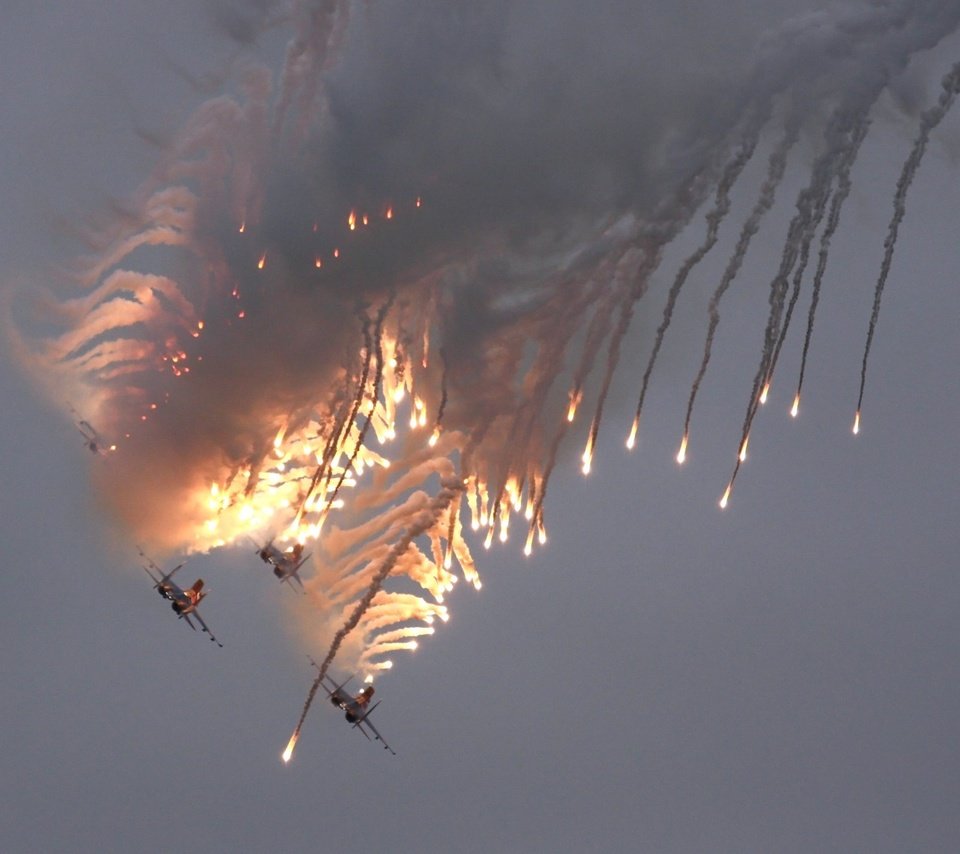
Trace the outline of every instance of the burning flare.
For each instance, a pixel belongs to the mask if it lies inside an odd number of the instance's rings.
[[[282,754],[282,760],[286,765],[290,762],[297,742],[299,737],[299,730],[294,732]]]
[[[468,522],[486,547],[507,539],[512,514],[522,512],[527,526],[524,553],[546,543],[544,516],[552,473],[566,461],[567,440],[587,384],[600,377],[581,470],[590,473],[607,394],[633,314],[671,245],[712,195],[704,242],[684,261],[669,294],[626,447],[634,448],[647,381],[686,274],[713,246],[738,181],[768,131],[775,138],[752,206],[708,304],[703,356],[690,390],[677,462],[685,463],[694,404],[711,357],[722,298],[736,277],[784,176],[812,91],[825,106],[822,138],[784,240],[780,270],[770,287],[763,351],[748,397],[739,458],[742,463],[757,406],[765,401],[794,300],[785,298],[791,278],[799,285],[815,234],[837,227],[829,198],[841,198],[870,116],[890,73],[955,27],[960,14],[928,16],[866,3],[863,50],[850,59],[850,32],[828,16],[799,20],[777,36],[790,51],[762,50],[750,86],[694,135],[668,122],[650,127],[655,152],[669,145],[685,155],[651,177],[652,198],[613,194],[617,201],[543,207],[519,229],[507,209],[468,210],[464,192],[478,176],[453,153],[423,169],[403,146],[424,137],[397,114],[386,159],[343,174],[328,173],[330,139],[349,146],[349,126],[372,127],[347,91],[344,116],[357,108],[356,123],[335,124],[336,69],[354,30],[346,0],[328,0],[320,12],[295,15],[284,69],[245,68],[243,82],[200,107],[170,146],[129,209],[88,240],[93,254],[76,263],[62,299],[43,295],[48,310],[31,341],[17,340],[17,350],[60,392],[82,400],[110,452],[101,464],[106,501],[136,537],[190,553],[268,539],[282,552],[309,545],[313,561],[303,566],[306,597],[318,631],[332,637],[322,674],[337,654],[349,659],[364,680],[393,665],[383,654],[414,649],[418,630],[449,618],[443,601],[460,577],[479,590],[481,582],[464,530]],[[899,181],[861,369],[860,400],[882,292],[909,188],[930,134],[949,109],[960,86],[960,63],[945,78],[938,103],[922,114],[919,135]],[[369,199],[386,161],[411,165]],[[289,762],[317,685],[282,756]],[[547,156],[542,177],[559,189],[569,176],[549,173],[555,157]],[[432,205],[416,216],[424,200],[401,186],[430,189]],[[636,177],[633,152],[628,170],[611,161],[613,178]],[[777,62],[794,62],[803,74],[783,73]],[[735,481],[732,477],[719,505],[725,508]],[[341,196],[356,208],[329,208]],[[432,422],[432,435],[411,435]]]

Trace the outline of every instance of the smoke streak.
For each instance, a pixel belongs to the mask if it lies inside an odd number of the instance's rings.
[[[715,243],[762,134],[777,134],[757,196],[709,304],[702,360],[687,401],[683,448],[719,322],[719,307],[783,181],[789,154],[802,131],[832,114],[783,248],[741,443],[745,451],[759,388],[772,374],[792,316],[815,232],[826,214],[804,349],[805,358],[829,247],[875,96],[911,57],[957,27],[960,8],[942,0],[847,6],[797,18],[761,38],[752,54],[718,46],[701,21],[674,76],[635,43],[653,29],[631,4],[550,3],[551,28],[522,4],[430,1],[416,17],[399,4],[372,4],[359,16],[350,0],[297,0],[287,21],[292,33],[275,80],[266,65],[238,65],[232,89],[199,105],[139,191],[100,229],[82,229],[89,254],[34,294],[10,298],[6,320],[14,351],[57,400],[83,401],[83,421],[116,450],[96,466],[95,481],[118,522],[151,548],[203,552],[255,537],[285,548],[310,543],[314,563],[303,568],[310,609],[302,634],[326,652],[284,757],[289,758],[324,675],[335,659],[370,677],[392,666],[384,656],[428,635],[458,577],[482,584],[464,532],[466,517],[488,547],[518,523],[526,529],[525,553],[546,540],[545,511],[552,473],[565,459],[579,406],[593,406],[582,461],[589,471],[633,316],[667,249],[712,195],[705,236],[674,276],[643,376],[631,440],[681,289]],[[862,379],[907,191],[929,135],[953,101],[960,71],[954,68],[901,177],[864,358]],[[697,61],[708,44],[724,74],[701,71]],[[257,25],[233,29],[244,45],[256,42]],[[569,63],[571,43],[583,54]]]
[[[720,319],[719,306],[721,300],[741,268],[751,241],[759,228],[761,220],[773,205],[777,188],[785,173],[788,154],[799,134],[799,123],[794,115],[788,119],[782,139],[770,155],[766,177],[760,189],[758,198],[750,214],[742,227],[736,246],[718,285],[710,299],[708,307],[709,320],[701,363],[692,385],[688,400],[684,421],[683,435],[685,440],[688,435],[695,400],[711,358],[713,342]]]
[[[924,112],[921,117],[919,134],[904,164],[896,186],[894,198],[894,211],[884,243],[884,254],[879,277],[876,285],[860,374],[860,383],[856,409],[857,415],[855,424],[858,429],[866,377],[867,365],[880,309],[883,292],[891,267],[900,225],[906,212],[906,196],[926,149],[930,134],[948,113],[960,89],[960,63],[957,63],[942,80],[942,89],[937,104]]]
[[[764,123],[768,117],[764,115],[761,121],[756,121],[746,133],[735,156],[726,166],[717,185],[714,206],[706,215],[707,233],[699,247],[687,257],[679,269],[669,291],[661,321],[656,331],[655,341],[642,378],[641,387],[628,446],[632,446],[640,420],[648,384],[666,333],[672,321],[673,311],[681,290],[693,268],[700,263],[717,241],[720,225],[730,209],[730,193],[737,180],[754,153]]]
[[[364,595],[356,605],[346,622],[335,634],[326,655],[318,666],[319,673],[312,684],[290,741],[291,746],[287,758],[292,754],[292,747],[299,738],[302,727],[318,690],[343,641],[349,633],[355,629],[395,564],[406,551],[417,536],[427,532],[436,523],[441,514],[462,491],[462,483],[455,479],[444,480],[443,488],[424,510],[413,519],[401,538],[390,548],[370,582]]]
[[[838,169],[837,186],[832,199],[826,225],[822,234],[818,254],[818,261],[813,280],[811,299],[805,333],[798,381],[794,405],[792,412],[796,414],[802,389],[809,349],[825,271],[832,239],[838,227],[842,208],[852,188],[850,172],[871,123],[865,114],[854,128],[852,142]]]
[[[796,211],[789,225],[778,271],[771,284],[768,300],[770,309],[765,330],[760,363],[754,377],[740,439],[741,450],[747,440],[757,408],[763,403],[772,372],[774,355],[781,334],[781,328],[786,326],[783,316],[790,277],[794,273],[794,293],[798,294],[809,256],[809,247],[825,211],[837,165],[842,162],[850,147],[846,140],[848,133],[846,112],[840,109],[830,122],[826,131],[827,149],[819,156],[814,164],[808,186],[801,191],[796,202]]]

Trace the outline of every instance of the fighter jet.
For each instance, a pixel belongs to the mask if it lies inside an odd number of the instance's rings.
[[[303,555],[303,545],[298,543],[285,551],[282,551],[274,545],[272,539],[262,546],[254,542],[256,554],[266,563],[272,565],[274,575],[282,582],[291,583],[295,580],[304,594],[305,590],[302,580],[297,572],[310,556],[310,554]]]
[[[325,676],[322,685],[332,704],[345,712],[345,718],[355,729],[359,729],[369,740],[372,732],[373,739],[382,743],[385,749],[395,755],[395,751],[388,745],[379,733],[369,717],[380,701],[369,706],[375,688],[371,685],[365,686],[359,693],[354,696],[343,690],[345,685],[354,677],[352,675],[338,685],[332,678]],[[311,658],[311,662],[319,671],[319,666]],[[331,686],[327,685],[325,680],[329,680]]]
[[[197,607],[210,591],[203,591],[204,580],[199,579],[189,588],[183,589],[172,580],[173,575],[185,565],[181,563],[168,573],[164,573],[138,546],[138,551],[146,563],[143,567],[154,583],[154,587],[162,597],[171,603],[172,610],[195,631],[196,627],[192,621],[191,616],[197,620],[203,631],[209,635],[211,641],[216,642],[219,647],[224,646],[214,636],[198,612]]]
[[[71,411],[76,418],[75,425],[84,437],[86,447],[93,453],[102,456],[106,456],[108,452],[117,450],[115,444],[107,445],[92,425],[87,421],[79,417],[79,414],[71,407]]]

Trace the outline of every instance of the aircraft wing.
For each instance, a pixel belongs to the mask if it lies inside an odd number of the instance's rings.
[[[309,552],[298,562],[294,565],[286,576],[284,580],[290,582],[292,587],[292,581],[296,581],[300,588],[301,592],[305,594],[305,587],[298,573],[299,570],[304,564],[310,556]]]
[[[218,640],[214,636],[197,610],[194,608],[193,615],[201,626],[203,631],[209,635],[211,641],[215,642],[221,649],[224,645]],[[189,617],[185,616],[189,623]]]
[[[298,574],[296,569],[295,569],[285,576],[283,580],[289,583],[292,589],[294,580],[302,593],[305,594],[305,588],[303,583]]]
[[[369,718],[369,714],[373,711],[372,707],[368,713],[355,724],[369,739],[369,735],[364,731],[364,727],[369,727],[376,740],[382,743],[385,749],[389,750],[391,754],[396,755],[396,753],[387,743],[380,734],[373,723]]]
[[[163,583],[171,579],[175,573],[185,565],[186,561],[182,562],[175,567],[168,573],[164,573],[162,569],[144,552],[140,546],[137,546],[138,553],[148,566],[143,567],[155,582],[155,586],[159,587]],[[159,581],[153,574],[155,571],[160,577]]]
[[[336,698],[338,703],[342,703],[351,698],[340,693],[343,688],[353,677],[352,673],[343,682],[338,685],[331,677],[325,675],[324,680],[328,680],[332,683],[332,688],[327,686],[325,681],[321,683],[329,698]],[[311,659],[314,666],[319,668],[319,666]]]

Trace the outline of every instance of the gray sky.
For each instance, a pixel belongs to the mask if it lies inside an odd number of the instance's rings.
[[[725,302],[717,348],[695,415],[687,466],[673,461],[705,327],[705,306],[756,191],[766,148],[740,181],[720,244],[689,281],[649,396],[639,449],[628,457],[622,447],[639,377],[672,273],[703,233],[699,219],[670,250],[632,326],[590,479],[580,477],[575,442],[551,486],[548,547],[525,562],[516,543],[486,552],[475,544],[485,588],[454,593],[451,621],[379,682],[378,726],[400,755],[394,758],[364,742],[324,703],[314,708],[291,766],[278,761],[311,677],[290,610],[291,598],[244,548],[193,561],[213,591],[202,612],[225,646],[221,651],[176,623],[137,570],[132,542],[99,507],[80,437],[11,364],[3,366],[3,526],[7,562],[0,585],[7,607],[0,627],[2,762],[0,766],[0,847],[7,851],[188,850],[505,851],[952,851],[960,841],[958,751],[956,516],[958,311],[956,235],[959,116],[954,112],[936,132],[910,195],[876,339],[860,437],[850,435],[862,346],[896,179],[917,125],[887,98],[878,105],[830,261],[799,420],[787,417],[801,342],[794,327],[728,511],[718,510],[759,350],[770,283],[792,203],[813,159],[810,138],[796,152],[778,203]],[[65,258],[68,248],[51,215],[90,210],[137,187],[155,157],[131,129],[176,127],[199,98],[170,69],[169,58],[198,74],[218,69],[233,47],[192,4],[83,3],[56,12],[12,2],[1,37],[0,264],[5,278],[33,282],[42,263]],[[690,4],[693,37],[659,4],[650,4],[644,63],[665,70],[649,98],[692,89],[678,59],[700,47],[705,68],[730,68],[737,51],[805,5],[740,2],[721,20],[710,4]],[[579,60],[565,49],[570,32],[583,32],[583,55],[603,55],[605,26],[557,22],[559,61],[537,40],[526,56],[570,86]],[[955,34],[913,67],[897,91],[907,103],[929,104],[960,46]],[[517,19],[515,33],[535,32],[543,9]],[[280,38],[262,48],[275,57]]]

